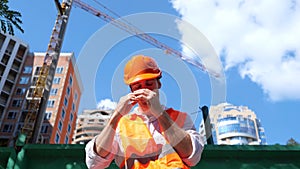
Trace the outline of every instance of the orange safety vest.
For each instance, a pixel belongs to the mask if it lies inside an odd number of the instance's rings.
[[[124,151],[124,160],[120,167],[123,168],[126,166],[130,168],[137,169],[142,169],[146,168],[151,169],[170,169],[177,168],[188,169],[189,167],[185,165],[181,158],[171,146],[165,138],[162,131],[158,128],[159,131],[155,133],[151,133],[147,126],[144,122],[144,115],[130,114],[121,118],[118,124],[119,126],[119,134],[122,147]],[[167,109],[166,111],[170,116],[174,122],[176,122],[178,126],[183,127],[186,118],[186,114],[172,109]],[[155,137],[159,137],[165,139],[164,144],[160,143],[156,144]]]

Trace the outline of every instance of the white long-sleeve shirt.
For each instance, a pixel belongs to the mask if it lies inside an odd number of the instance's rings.
[[[123,143],[122,142],[120,134],[120,129],[119,125],[118,125],[110,153],[104,158],[97,155],[94,151],[94,146],[96,137],[87,144],[85,149],[86,153],[86,163],[88,168],[95,169],[99,169],[108,167],[114,158],[116,163],[119,167],[123,165],[123,168],[131,168],[135,160],[139,160],[144,161],[141,159],[151,160],[155,160],[161,156],[171,152],[176,152],[175,149],[168,144],[163,134],[160,130],[159,124],[157,119],[153,117],[149,117],[138,112],[135,112],[126,116],[131,116],[136,113],[137,115],[142,117],[144,123],[147,127],[153,138],[157,146],[153,149],[160,150],[157,152],[153,152],[145,150],[146,154],[142,156],[135,154],[131,154],[130,159],[125,160],[126,157]],[[195,129],[193,122],[189,116],[184,113],[180,112],[180,114],[185,114],[184,118],[185,117],[182,128],[189,134],[191,139],[193,150],[192,154],[187,158],[182,158],[182,161],[188,166],[195,166],[200,160],[204,145],[204,142],[199,133]],[[176,110],[169,109],[171,113]],[[124,166],[124,161],[125,161],[126,166]],[[182,119],[178,119],[179,121]]]

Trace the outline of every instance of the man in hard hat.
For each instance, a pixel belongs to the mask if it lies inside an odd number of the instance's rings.
[[[124,81],[131,88],[131,93],[121,97],[117,106],[108,123],[100,134],[90,141],[86,146],[86,163],[89,168],[104,168],[108,167],[113,159],[120,168],[150,168],[154,169],[161,168],[188,168],[197,164],[200,159],[204,144],[199,134],[196,130],[190,117],[185,113],[177,111],[173,109],[162,106],[159,100],[159,90],[161,86],[160,78],[162,77],[162,73],[154,59],[141,55],[137,55],[127,62],[124,71]],[[131,111],[135,104],[139,105]]]

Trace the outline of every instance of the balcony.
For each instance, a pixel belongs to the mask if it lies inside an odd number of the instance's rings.
[[[16,55],[16,58],[21,61],[22,61],[24,55],[26,51],[26,47],[21,45],[20,45]]]
[[[5,66],[1,64],[0,65],[0,76],[2,76],[3,75],[5,70]]]
[[[2,58],[1,63],[4,63],[2,64],[7,65],[10,58],[10,56],[6,54],[4,54]]]
[[[6,99],[1,97],[0,100],[0,105],[4,106],[5,108],[7,101]]]
[[[5,50],[5,54],[10,56],[12,53],[13,48],[12,50],[12,48],[8,48]]]
[[[14,60],[12,67],[12,69],[16,71],[17,72],[18,72],[21,66],[21,62],[17,60]]]
[[[6,94],[10,94],[12,89],[12,87],[9,87],[5,86],[4,85],[3,90]]]
[[[6,106],[9,96],[8,94],[2,93],[1,92],[0,100],[0,104],[4,106]]]
[[[74,138],[76,139],[72,142],[80,143],[78,142],[87,142],[93,139],[95,136],[83,136],[82,137]]]
[[[12,83],[7,80],[4,85],[3,87],[3,91],[7,93],[8,94],[10,94],[12,90],[13,86],[13,83]]]
[[[7,79],[12,83],[14,83],[16,79],[17,75],[16,73],[11,71],[8,76]]]

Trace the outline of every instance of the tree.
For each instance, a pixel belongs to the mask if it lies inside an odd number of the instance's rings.
[[[21,13],[17,11],[11,10],[9,8],[7,4],[8,4],[8,0],[1,0],[0,3],[0,15],[1,29],[4,33],[8,32],[9,34],[14,35],[14,30],[13,26],[14,26],[18,29],[23,33],[24,33],[24,31],[21,27],[20,24],[22,24],[21,17]]]
[[[292,138],[291,138],[287,141],[287,145],[300,145],[297,141]]]

